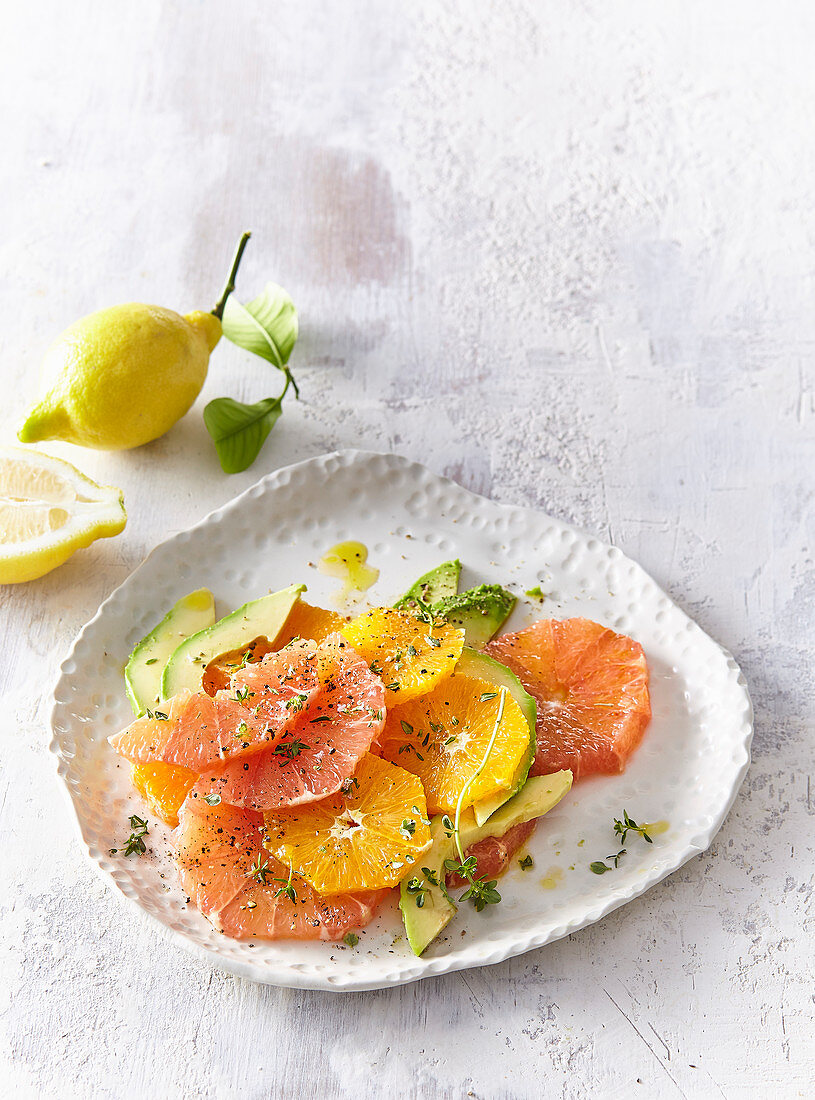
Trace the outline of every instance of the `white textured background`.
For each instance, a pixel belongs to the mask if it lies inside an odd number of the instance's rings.
[[[813,1095],[813,1037],[813,561],[815,265],[814,8],[803,0],[507,2],[150,2],[37,1],[2,5],[0,100],[3,110],[0,371],[6,434],[30,401],[45,344],[81,313],[133,298],[184,309],[208,308],[219,290],[234,240],[244,227],[254,231],[239,283],[246,297],[271,277],[287,286],[301,310],[302,338],[292,361],[302,387],[250,472],[223,476],[199,416],[204,401],[223,394],[254,400],[276,391],[271,371],[230,346],[218,347],[200,405],[163,439],[132,454],[106,455],[53,446],[92,475],[123,487],[131,520],[124,535],[82,553],[42,582],[0,590],[0,768],[0,1094],[51,1098],[190,1097],[788,1097]],[[568,940],[499,966],[400,989],[342,997],[258,987],[204,967],[166,944],[98,882],[82,859],[46,753],[42,695],[74,633],[150,548],[280,464],[349,444],[401,452],[495,499],[536,505],[603,535],[637,558],[744,666],[757,710],[754,766],[715,847],[642,899]]]

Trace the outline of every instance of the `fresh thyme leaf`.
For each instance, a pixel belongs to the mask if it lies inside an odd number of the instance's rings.
[[[400,723],[402,730],[405,735],[409,736],[413,734],[414,730],[413,726],[401,719]]]
[[[481,912],[487,905],[501,903],[501,894],[496,890],[497,880],[488,880],[484,879],[470,880],[470,888],[461,896],[461,900],[469,900],[477,912]]]
[[[431,635],[427,635],[427,640],[430,645],[435,648],[439,648],[441,645],[441,640],[436,638]]]
[[[452,821],[449,816],[445,814],[442,817],[441,822],[443,827],[449,837],[454,831],[454,826]]]
[[[278,883],[282,884],[273,896],[276,899],[283,896],[287,897],[291,902],[295,903],[297,899],[295,889],[292,883],[293,866],[290,866],[288,879],[276,878],[272,878],[272,882]]]
[[[169,720],[167,713],[160,711],[154,711],[154,718],[161,721],[165,721]]]
[[[212,807],[216,806],[220,804],[222,800],[220,794],[213,792],[214,793],[207,794],[204,798],[204,800],[208,805]]]
[[[151,658],[147,660],[146,660],[145,664],[147,665],[151,665],[157,663],[158,659],[159,658]]]
[[[344,935],[343,940],[348,946],[352,948],[356,946],[359,942],[359,938],[354,932],[349,932]]]
[[[414,658],[418,656],[418,652],[416,648],[413,644],[409,644],[407,651],[409,657]]]
[[[490,700],[496,697],[498,693],[496,692],[486,692],[480,695],[479,701],[482,702]]]
[[[524,870],[528,870],[534,866],[534,862],[531,855],[527,855],[518,861],[520,867]]]
[[[258,852],[255,862],[246,873],[245,877],[251,878],[263,885],[267,885],[267,880],[271,877],[271,873],[269,869],[268,860],[263,859],[262,853]]]
[[[310,724],[331,722],[331,719],[329,715],[320,715],[310,720]]]
[[[387,685],[387,689],[394,692],[398,692],[401,688],[401,683],[395,681]]]
[[[404,818],[399,831],[411,837],[415,832],[416,826],[416,822],[409,818]]]
[[[272,754],[285,758],[284,762],[295,759],[304,750],[310,747],[298,738],[288,741],[282,741],[277,743],[272,750]]]
[[[109,849],[111,855],[117,854],[120,850],[126,857],[135,854],[145,854],[146,848],[143,838],[149,832],[147,822],[136,815],[132,815],[129,819],[129,823],[132,831],[123,849]]]
[[[590,869],[594,874],[601,875],[612,869],[603,862],[601,861],[596,861],[589,865]]]
[[[647,832],[648,825],[640,826],[630,817],[626,810],[623,810],[623,820],[614,819],[614,832],[621,837],[621,843],[625,843],[628,832],[634,832],[638,834],[649,844],[653,843],[652,839]]]

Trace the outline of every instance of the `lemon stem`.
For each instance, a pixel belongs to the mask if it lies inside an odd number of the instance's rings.
[[[456,846],[460,861],[463,865],[465,858],[460,839],[460,819],[463,802],[476,780],[484,770],[495,743],[503,716],[506,696],[506,688],[501,688],[498,710],[493,731],[485,753],[480,765],[462,789],[457,801],[454,828],[454,834]]]
[[[251,236],[251,232],[244,232],[241,237],[236,250],[228,277],[220,298],[211,312],[215,316],[220,320],[222,318],[227,298],[235,290],[235,281],[246,245]]]

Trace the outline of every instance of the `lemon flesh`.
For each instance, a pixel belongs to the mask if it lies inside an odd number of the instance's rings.
[[[41,397],[18,432],[18,438],[26,444],[51,439],[102,450],[120,450],[139,446],[163,435],[190,409],[206,379],[210,353],[221,336],[221,323],[213,314],[197,312],[183,316],[163,307],[131,303],[104,309],[80,319],[63,332],[46,352],[41,369]]]
[[[77,550],[87,546],[97,539],[116,535],[125,527],[126,517],[122,492],[115,487],[98,485],[67,462],[30,450],[0,446],[0,584],[20,583],[41,577],[61,564]]]

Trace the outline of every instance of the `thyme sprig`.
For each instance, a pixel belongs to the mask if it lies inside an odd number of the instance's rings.
[[[632,833],[639,836],[648,843],[652,845],[653,841],[647,831],[649,824],[640,825],[629,816],[628,811],[624,810],[622,819],[614,818],[614,834],[620,837],[620,843],[624,845],[629,834]],[[627,854],[627,849],[622,846],[617,853],[606,856],[606,860],[613,863],[613,867],[602,861],[595,861],[589,864],[589,868],[594,874],[601,875],[619,867],[620,859]]]
[[[149,833],[147,822],[136,815],[132,815],[129,819],[129,823],[132,831],[123,849],[110,849],[109,854],[114,855],[120,852],[125,856],[129,856],[135,854],[144,854],[146,851],[146,847],[143,837]]]
[[[619,835],[621,844],[625,843],[628,833],[633,832],[641,836],[647,843],[651,844],[654,842],[647,832],[648,824],[640,826],[630,817],[626,810],[623,810],[623,820],[614,819],[614,830],[615,834]]]

